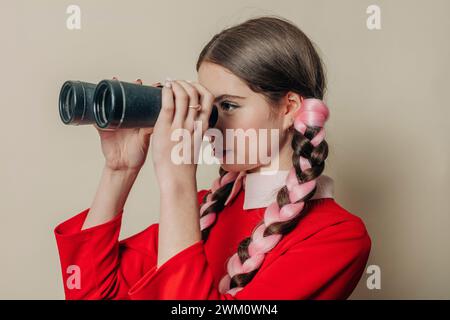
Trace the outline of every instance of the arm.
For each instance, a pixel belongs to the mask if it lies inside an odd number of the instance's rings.
[[[160,215],[159,225],[158,258],[158,267],[177,253],[187,247],[200,240],[201,236],[199,218],[199,205],[197,200],[197,196],[195,179],[188,179],[193,182],[191,184],[171,182],[165,183],[161,185],[160,200],[161,206],[160,211],[165,214]]]
[[[125,170],[114,170],[106,166],[105,166],[102,173],[101,179],[92,204],[90,208],[89,212],[83,225],[82,230],[101,224],[113,219],[123,208],[127,198],[139,172],[140,171],[135,169]]]
[[[161,191],[160,225],[158,255],[158,267],[163,264],[178,252],[193,244],[201,239],[199,206],[196,202],[196,172],[197,168],[196,157],[199,151],[197,147],[201,143],[203,135],[208,127],[208,120],[212,110],[213,95],[198,83],[189,83],[182,80],[166,81],[162,93],[162,107],[154,128],[152,139],[152,156],[156,175]],[[173,159],[174,153],[178,146],[178,142],[172,139],[182,133],[183,157],[185,161],[178,163]],[[189,108],[188,106],[196,106],[196,108]]]
[[[135,128],[116,130],[104,130],[95,126],[100,138],[102,150],[105,160],[105,165],[98,188],[91,207],[56,227],[55,234],[61,262],[66,298],[71,299],[94,299],[123,298],[127,297],[128,283],[141,275],[137,272],[129,270],[130,266],[137,266],[142,267],[148,257],[140,253],[130,254],[131,250],[120,251],[118,237],[119,237],[123,208],[132,186],[138,174],[146,159],[150,137],[154,128]],[[148,256],[153,257],[157,254],[149,252]]]

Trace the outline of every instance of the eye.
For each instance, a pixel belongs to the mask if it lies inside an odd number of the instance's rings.
[[[221,102],[220,105],[221,108],[226,111],[232,111],[237,108],[240,107],[234,104],[232,104],[226,101],[223,102]]]

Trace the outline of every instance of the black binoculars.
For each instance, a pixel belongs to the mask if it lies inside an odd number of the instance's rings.
[[[133,128],[146,127],[153,127],[155,124],[161,109],[162,93],[162,86],[155,87],[120,81],[118,80],[102,80],[97,85],[85,82],[68,80],[61,87],[59,98],[59,111],[60,117],[64,124],[76,125],[95,124],[100,128],[105,129]],[[209,128],[214,127],[217,121],[218,115],[217,109],[214,105],[209,120]]]

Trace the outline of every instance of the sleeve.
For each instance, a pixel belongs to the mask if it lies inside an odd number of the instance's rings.
[[[62,223],[55,228],[55,235],[60,258],[66,299],[111,299],[115,298],[120,299],[126,297],[127,289],[126,284],[121,277],[121,272],[118,272],[119,259],[119,243],[118,239],[120,231],[123,210],[114,218],[106,223],[82,230],[81,228],[90,209],[86,209],[68,220]],[[133,257],[136,263],[137,257]]]
[[[157,236],[158,224],[153,224],[139,234],[119,242],[119,237],[123,213],[123,209],[110,221],[87,229],[81,230],[83,224],[89,211],[88,208],[58,225],[54,231],[61,265],[65,296],[67,300],[78,299],[129,299],[128,292],[131,286],[139,280],[157,264]],[[198,192],[199,202],[208,190],[202,190]]]
[[[131,288],[130,295],[135,299],[177,299],[200,300],[259,300],[263,299],[280,300],[315,299],[346,299],[355,288],[363,273],[371,249],[371,241],[362,221],[357,220],[344,222],[326,227],[307,238],[297,242],[277,257],[267,265],[263,264],[252,280],[234,296],[226,293],[221,294],[215,284],[205,253],[203,239],[197,242],[176,254],[157,269],[155,267],[151,270]]]

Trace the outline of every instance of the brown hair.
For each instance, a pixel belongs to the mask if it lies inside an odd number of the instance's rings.
[[[326,81],[321,59],[309,38],[296,26],[286,19],[274,16],[264,16],[251,19],[232,27],[228,28],[213,36],[200,53],[196,66],[197,72],[202,62],[210,62],[222,66],[244,81],[253,92],[262,94],[271,105],[276,108],[289,91],[297,93],[305,98],[323,99]],[[310,142],[320,130],[320,127],[308,127],[303,134],[295,129],[292,141],[293,155],[292,160],[299,183],[304,183],[316,179],[322,174],[328,153],[328,146],[325,139],[316,146]],[[306,202],[301,212],[292,219],[287,221],[273,223],[264,230],[264,237],[274,234],[285,235],[294,229],[301,219],[310,209],[309,199],[315,194],[316,188],[300,200]],[[202,213],[202,217],[212,212],[218,213],[223,210],[225,202],[232,189],[234,180],[215,191],[211,198],[216,201]],[[258,269],[248,273],[236,274],[231,279],[229,288],[243,287],[254,277]],[[241,264],[249,258],[248,247],[253,238],[249,236],[240,242],[237,251]],[[290,203],[288,190],[285,186],[277,192],[277,202],[280,209]],[[299,161],[300,157],[308,159],[311,165],[310,169],[302,171]],[[202,237],[206,242],[211,227],[202,230]],[[220,168],[221,178],[227,173],[224,169]],[[203,199],[204,204],[208,193]]]

